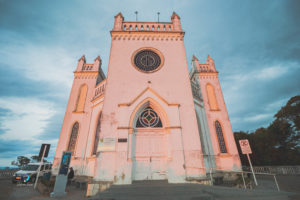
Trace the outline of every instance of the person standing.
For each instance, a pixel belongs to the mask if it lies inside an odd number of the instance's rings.
[[[70,167],[70,170],[68,174],[68,184],[70,184],[72,179],[73,179],[74,175],[74,171],[72,167]]]

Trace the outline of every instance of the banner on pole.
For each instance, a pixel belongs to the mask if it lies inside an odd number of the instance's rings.
[[[242,154],[252,154],[252,151],[248,140],[246,139],[242,139],[244,140],[239,140],[239,143],[241,148]]]

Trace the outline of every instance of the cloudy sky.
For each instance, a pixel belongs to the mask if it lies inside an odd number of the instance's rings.
[[[215,61],[232,125],[234,131],[252,131],[259,127],[268,125],[273,119],[274,114],[291,97],[300,93],[300,1],[286,0],[269,1],[261,0],[242,1],[234,0],[207,1],[159,0],[143,1],[139,0],[131,1],[107,1],[93,0],[85,1],[63,0],[51,1],[29,0],[25,1],[17,0],[0,0],[0,166],[8,165],[20,155],[30,156],[34,154],[38,154],[41,143],[51,143],[50,160],[53,158],[63,119],[73,79],[73,72],[80,57],[85,54],[88,62],[92,63],[99,54],[103,61],[103,69],[106,74],[110,45],[110,36],[109,32],[112,28],[114,17],[118,12],[122,12],[126,20],[135,21],[135,11],[139,12],[138,17],[139,21],[157,21],[156,13],[160,12],[160,21],[169,21],[174,10],[181,16],[182,27],[186,31],[185,44],[188,60],[195,54],[201,62],[205,62],[208,53]]]

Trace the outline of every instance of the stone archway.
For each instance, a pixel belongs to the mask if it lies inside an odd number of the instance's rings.
[[[135,119],[132,124],[134,129],[132,139],[131,151],[132,153],[132,180],[160,180],[167,179],[167,171],[168,165],[167,161],[168,141],[164,121],[166,120],[162,118],[162,114],[158,110],[154,109],[157,108],[152,102],[148,101],[141,106],[140,106],[138,110],[135,115]]]

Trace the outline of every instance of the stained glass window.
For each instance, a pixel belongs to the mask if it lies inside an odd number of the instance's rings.
[[[155,111],[149,106],[142,111],[136,123],[136,127],[139,128],[156,127],[162,127],[162,123],[161,120]]]
[[[101,128],[100,123],[101,113],[98,118],[97,123],[95,137],[93,150],[92,154],[95,155],[96,155],[98,147],[99,140],[100,128]]]
[[[135,55],[134,60],[134,64],[141,70],[145,72],[150,72],[156,70],[161,64],[161,59],[159,55],[154,52],[150,50],[142,50]]]
[[[221,125],[219,122],[220,121],[215,121],[215,126],[218,140],[221,153],[227,153],[227,151],[226,147],[223,133]]]
[[[73,125],[71,134],[68,147],[68,151],[74,152],[77,139],[79,127],[79,123],[77,122]]]

